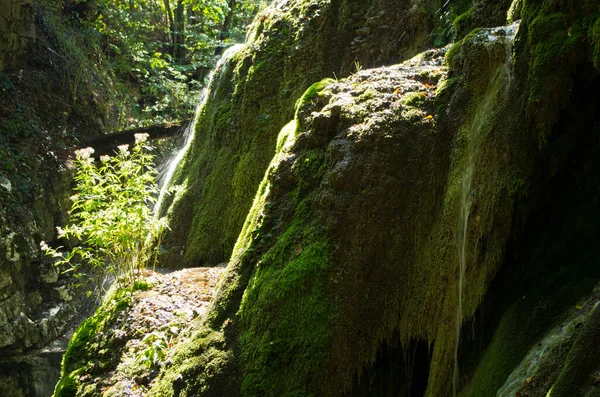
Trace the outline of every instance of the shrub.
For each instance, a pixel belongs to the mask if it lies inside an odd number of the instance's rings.
[[[114,156],[101,156],[99,164],[91,155],[95,151],[91,148],[78,150],[74,162],[76,169],[76,194],[70,198],[73,202],[70,212],[71,224],[63,229],[57,228],[59,238],[66,238],[74,247],[64,254],[42,242],[41,247],[48,254],[58,258],[57,265],[68,265],[67,272],[72,271],[77,278],[83,275],[82,264],[90,265],[100,286],[106,276],[114,276],[118,282],[130,286],[134,285],[141,275],[141,270],[149,265],[151,261],[156,265],[156,255],[154,247],[158,245],[166,224],[166,218],[159,219],[154,216],[152,208],[157,195],[156,174],[153,164],[153,157],[144,145],[148,134],[136,134],[136,143],[130,151],[128,145],[121,145]]]

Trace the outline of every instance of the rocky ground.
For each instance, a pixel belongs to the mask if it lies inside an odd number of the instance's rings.
[[[91,386],[89,395],[140,397],[146,395],[160,369],[165,363],[170,349],[174,344],[175,340],[188,323],[205,313],[224,266],[185,269],[171,273],[148,272],[146,280],[149,287],[134,292],[128,310],[122,311],[109,328],[102,331],[119,342],[124,347],[117,366],[113,365],[100,375],[83,374],[80,378]]]

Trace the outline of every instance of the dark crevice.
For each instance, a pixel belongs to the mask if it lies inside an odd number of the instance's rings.
[[[352,391],[345,396],[350,397],[359,397],[363,396],[376,397],[419,397],[424,396],[428,381],[432,349],[425,341],[415,341],[405,348],[401,344],[384,342],[378,350],[375,362],[371,365],[365,366],[360,375],[356,377]]]

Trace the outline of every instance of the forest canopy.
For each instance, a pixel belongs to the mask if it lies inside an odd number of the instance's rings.
[[[214,65],[224,47],[244,40],[245,28],[255,14],[267,3],[263,0],[44,0],[47,7],[58,8],[67,19],[83,28],[86,55],[97,63],[105,63],[127,87],[137,113],[122,125],[129,126],[171,121],[189,117],[210,70]]]

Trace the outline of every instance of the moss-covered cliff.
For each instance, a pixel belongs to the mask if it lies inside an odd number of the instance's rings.
[[[208,102],[196,125],[196,137],[173,183],[182,185],[185,192],[175,199],[170,211],[172,233],[167,235],[165,245],[169,250],[161,262],[169,266],[193,266],[202,263],[218,263],[227,259],[239,234],[257,188],[268,165],[275,152],[275,143],[279,130],[294,116],[294,102],[311,84],[325,77],[342,77],[362,66],[388,64],[410,57],[431,46],[430,32],[433,27],[433,14],[438,2],[431,1],[418,5],[399,0],[357,1],[294,1],[274,2],[258,16],[249,31],[246,45],[230,62],[226,74],[212,90],[213,99]]]
[[[247,44],[225,68],[198,120],[195,140],[177,177],[184,186],[169,209],[173,231],[167,240],[167,259],[172,266],[222,261],[232,253],[208,315],[195,321],[179,339],[149,395],[159,396],[342,396],[446,396],[454,394],[465,396],[512,395],[547,396],[596,395],[598,382],[597,348],[593,342],[597,334],[598,233],[598,104],[598,2],[521,1],[510,4],[482,1],[448,5],[424,3],[421,11],[397,11],[401,21],[430,21],[426,31],[437,32],[453,24],[458,40],[452,47],[428,51],[399,65],[362,70],[347,77],[354,58],[366,65],[398,60],[430,44],[435,36],[412,35],[411,44],[391,50],[387,40],[379,47],[366,28],[372,15],[380,15],[379,25],[393,20],[383,2],[277,2],[258,17]],[[348,56],[356,35],[385,56],[379,59],[367,51]],[[483,29],[509,10],[510,26]],[[438,11],[448,12],[443,23],[434,21]],[[390,34],[401,43],[403,28]],[[424,12],[423,20],[407,18]],[[348,23],[367,15],[357,26]]]

